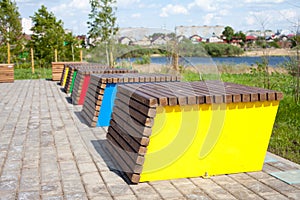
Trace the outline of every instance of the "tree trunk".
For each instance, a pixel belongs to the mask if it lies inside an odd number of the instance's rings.
[[[177,53],[173,53],[172,56],[172,63],[173,69],[177,71],[178,69],[179,55]]]

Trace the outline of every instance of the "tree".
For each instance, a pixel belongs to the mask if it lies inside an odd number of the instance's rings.
[[[113,56],[112,54],[113,50],[112,48],[113,36],[117,34],[118,28],[116,25],[115,9],[112,7],[116,2],[116,0],[89,0],[91,7],[91,12],[89,15],[89,19],[92,20],[87,22],[89,30],[88,34],[90,38],[94,39],[95,40],[100,39],[100,42],[102,42],[106,44],[106,49],[107,61],[109,65],[109,66],[113,66]]]
[[[240,45],[243,47],[246,42],[246,35],[241,31],[238,32],[233,35],[237,38],[242,40],[242,43]]]
[[[30,45],[34,48],[35,55],[39,60],[41,66],[49,66],[54,59],[55,49],[59,52],[63,52],[63,49],[65,33],[63,27],[63,23],[61,20],[57,20],[53,13],[47,11],[47,9],[43,4],[40,9],[36,12],[34,14],[31,18],[33,22],[34,26],[31,30],[33,31],[32,40]],[[63,53],[59,53],[59,55],[63,55]]]
[[[226,37],[226,41],[229,43],[230,43],[234,35],[234,29],[232,27],[228,26],[227,25],[222,33],[224,37],[225,36]]]
[[[9,0],[0,0],[0,62],[6,62],[6,61],[10,62],[9,54],[11,53],[13,61],[16,61],[17,57],[17,56],[20,52],[22,48],[22,28],[20,20],[20,15],[17,8],[16,3]]]

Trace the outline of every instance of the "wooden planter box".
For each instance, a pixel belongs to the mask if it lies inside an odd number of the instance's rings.
[[[118,69],[114,68],[110,69],[102,69],[93,68],[89,69],[78,69],[73,88],[72,86],[70,87],[74,89],[69,91],[73,94],[71,94],[72,102],[75,105],[83,105],[85,97],[87,92],[88,86],[90,82],[90,75],[93,74],[113,74],[122,73],[120,74],[127,73],[137,73],[137,71],[136,70],[124,69]]]
[[[161,74],[146,74],[132,73],[130,74],[103,74],[99,75],[93,74],[91,76],[90,82],[82,110],[82,115],[86,120],[90,126],[95,127],[109,126],[109,122],[110,120],[115,97],[118,85],[126,83],[141,83],[160,82],[164,82],[179,81],[180,77],[176,76]]]
[[[262,169],[279,102],[283,98],[283,94],[279,92],[229,83],[214,81],[209,82],[196,82],[186,83],[182,82],[149,84],[127,84],[119,86],[111,120],[107,135],[107,148],[120,170],[124,172],[133,183],[180,178],[197,177],[202,176],[207,177],[215,175],[257,171]]]
[[[14,82],[14,64],[0,64],[0,83],[10,83]]]

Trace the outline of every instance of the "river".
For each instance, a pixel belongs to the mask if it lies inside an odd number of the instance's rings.
[[[208,57],[209,58],[201,57],[185,57],[179,59],[180,65],[186,66],[191,65],[200,65],[198,64],[204,65],[225,64],[232,64],[236,65],[240,64],[252,66],[252,65],[256,65],[257,62],[262,62],[262,61],[261,57],[216,57],[212,58]],[[269,62],[269,66],[276,67],[280,66],[285,63],[285,62],[290,61],[290,57],[286,56],[270,56],[269,58],[268,56]],[[170,63],[170,59],[166,57],[151,57],[151,63],[158,64],[163,64]],[[128,59],[123,59],[131,62],[135,62],[136,58],[132,58]]]

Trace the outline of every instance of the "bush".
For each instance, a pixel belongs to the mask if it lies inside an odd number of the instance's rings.
[[[143,55],[141,58],[136,60],[135,63],[138,64],[144,65],[145,64],[150,64],[151,63],[151,59],[149,55]]]

